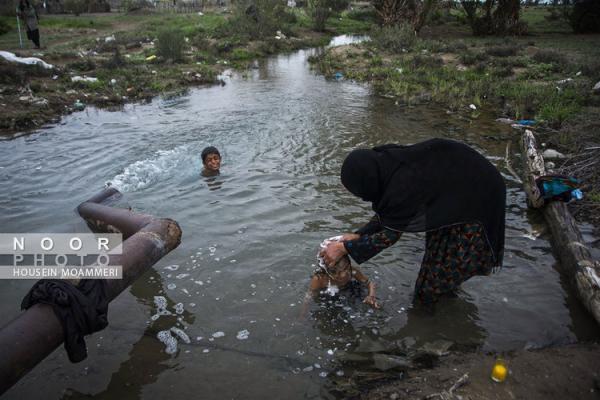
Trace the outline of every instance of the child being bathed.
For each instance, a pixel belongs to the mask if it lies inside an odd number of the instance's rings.
[[[346,254],[334,265],[328,267],[320,257],[318,257],[319,267],[313,274],[311,278],[308,295],[313,297],[319,293],[326,293],[333,296],[340,290],[344,289],[350,285],[352,280],[358,281],[360,283],[366,285],[368,289],[368,293],[363,302],[374,308],[381,308],[377,302],[375,293],[376,287],[374,283],[357,268],[352,266],[350,259]],[[323,242],[321,247],[326,246],[327,242],[338,240],[338,238],[332,238]]]

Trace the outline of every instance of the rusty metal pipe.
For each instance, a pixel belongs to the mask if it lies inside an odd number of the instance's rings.
[[[131,234],[123,243],[122,255],[111,256],[110,264],[123,266],[123,280],[107,280],[108,297],[111,301],[164,256],[179,245],[182,231],[176,221],[169,219],[159,219],[151,216],[134,213],[128,210],[117,209],[94,203],[104,201],[115,194],[116,190],[110,189],[102,192],[77,207],[86,221],[92,220],[98,223],[98,227],[118,227]],[[62,325],[55,315],[51,306],[44,304],[36,304],[0,329],[0,348],[2,352],[0,359],[0,396],[10,388],[61,344],[64,340]]]

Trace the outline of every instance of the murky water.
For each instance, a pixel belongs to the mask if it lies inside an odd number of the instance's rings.
[[[111,304],[109,328],[88,338],[89,359],[74,365],[69,363],[61,347],[5,395],[11,399],[32,398],[42,393],[48,398],[159,398],[315,398],[331,396],[327,389],[333,376],[353,374],[352,367],[342,362],[345,354],[381,343],[399,341],[417,346],[442,338],[463,347],[501,350],[543,346],[598,337],[598,329],[584,313],[553,267],[554,261],[541,218],[526,211],[523,193],[504,165],[505,146],[512,133],[484,115],[471,122],[434,107],[400,108],[391,100],[375,97],[368,86],[345,81],[329,81],[311,71],[306,59],[313,51],[302,51],[269,59],[244,76],[227,77],[227,85],[193,90],[188,95],[125,107],[121,113],[91,109],[69,116],[58,126],[0,143],[0,228],[2,232],[68,232],[87,231],[72,209],[110,182],[124,192],[134,210],[177,219],[184,231],[182,244]],[[389,142],[410,143],[433,137],[446,137],[466,141],[484,153],[505,175],[508,187],[505,267],[494,276],[467,281],[458,297],[441,302],[434,317],[414,312],[409,305],[424,245],[423,235],[409,235],[361,268],[377,282],[384,309],[373,312],[354,297],[311,305],[305,318],[300,317],[303,300],[319,243],[326,237],[355,229],[370,218],[369,205],[351,196],[341,186],[338,175],[343,158],[352,148]],[[0,310],[3,324],[19,314],[19,303],[32,281],[0,281]],[[200,177],[200,150],[208,144],[218,146],[223,156],[222,175],[212,182]],[[176,356],[167,355],[157,333],[175,326],[184,329],[193,343],[180,344]],[[165,296],[173,315],[151,319],[155,313],[154,296]],[[174,313],[176,302],[183,304],[183,314]]]

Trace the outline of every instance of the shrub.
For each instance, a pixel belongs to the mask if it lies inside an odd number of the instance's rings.
[[[422,55],[418,54],[413,57],[411,64],[414,69],[423,67],[428,68],[434,68],[443,66],[443,62],[442,58],[438,56]]]
[[[492,76],[497,77],[503,78],[512,76],[513,75],[513,71],[511,67],[509,66],[501,66],[493,68],[490,72]]]
[[[487,68],[487,63],[483,62],[479,62],[474,66],[473,71],[475,71],[477,73],[481,74],[486,72]]]
[[[548,14],[544,17],[545,20],[550,21],[556,21],[560,20],[565,17],[565,13],[562,11],[557,7],[551,7],[547,10]]]
[[[461,4],[465,12],[467,21],[471,26],[474,35],[480,36],[485,35],[493,35],[498,34],[503,35],[510,34],[523,35],[527,33],[527,24],[519,20],[520,8],[520,4],[519,0],[508,0],[497,2],[486,0],[484,3],[476,0],[462,0]]]
[[[183,50],[185,42],[183,33],[179,29],[173,28],[168,28],[159,32],[158,37],[157,54],[166,60],[171,60],[174,62],[178,62],[183,60]]]
[[[485,53],[479,52],[466,51],[460,55],[460,60],[462,64],[469,65],[473,65],[481,62],[487,60],[488,57]]]
[[[327,20],[331,14],[331,8],[328,6],[329,0],[309,0],[309,12],[311,17],[313,21],[313,26],[316,31],[324,31]]]
[[[570,23],[575,33],[596,33],[600,32],[600,1],[596,0],[576,0],[570,18]]]
[[[402,22],[411,24],[414,31],[419,32],[426,22],[439,1],[435,0],[373,0],[373,5],[377,13],[380,24],[384,26],[390,26]]]
[[[523,77],[527,79],[546,79],[550,75],[554,73],[559,72],[559,69],[556,64],[538,63],[540,64],[534,64],[528,67],[523,74]]]
[[[539,63],[552,64],[550,63],[559,64],[567,64],[568,62],[567,58],[563,54],[558,52],[554,50],[542,49],[532,56],[534,60]]]
[[[64,3],[64,10],[68,13],[75,14],[73,15],[78,16],[82,13],[83,13],[87,11],[87,4],[85,0],[65,0]]]
[[[15,13],[16,7],[17,2],[9,1],[2,1],[4,2],[0,2],[0,15],[3,16],[11,17],[11,19],[15,17]]]
[[[464,42],[459,40],[457,42],[456,40],[447,44],[445,51],[452,52],[456,52],[463,51],[467,50],[467,46]]]
[[[131,12],[139,10],[145,7],[149,7],[153,4],[145,0],[122,0],[120,6],[123,12]]]
[[[528,66],[527,58],[525,57],[508,57],[501,59],[495,60],[495,64],[502,67],[519,67],[523,68]]]
[[[240,61],[251,60],[254,58],[256,58],[256,54],[247,50],[243,48],[235,48],[231,53],[230,58],[233,60]]]
[[[284,3],[283,0],[244,0],[236,2],[232,18],[218,28],[215,33],[219,37],[229,37],[234,36],[240,39],[262,39],[275,36],[276,31],[281,29],[282,25],[288,21],[292,21],[296,16],[291,16]]]
[[[582,72],[584,75],[589,77],[593,79],[600,79],[600,60],[595,58],[588,58],[581,61],[577,64],[577,70]]]
[[[399,24],[395,25],[374,28],[371,33],[372,44],[381,49],[387,50],[393,53],[400,53],[412,49],[417,41],[416,35],[411,25],[407,24]]]
[[[110,5],[107,1],[103,0],[89,0],[88,2],[87,11],[91,13],[106,12],[110,12]]]
[[[514,45],[506,45],[502,46],[496,46],[490,47],[485,50],[488,55],[499,57],[505,57],[514,56],[517,54],[518,50],[518,46]]]
[[[349,0],[308,0],[308,7],[309,13],[313,21],[313,26],[316,31],[323,32],[328,18],[333,14],[347,9],[350,2]]]
[[[350,0],[327,0],[327,4],[330,9],[334,12],[338,13],[347,9],[349,9],[348,8],[350,4]]]
[[[105,68],[109,69],[113,69],[121,67],[126,64],[126,63],[125,59],[121,55],[119,47],[116,47],[113,54],[109,59],[104,62],[102,66]]]
[[[13,29],[11,25],[5,20],[4,19],[0,19],[0,35],[2,35],[9,32]]]
[[[370,22],[375,21],[376,17],[375,11],[372,9],[355,9],[347,13],[347,17],[351,19],[359,21]]]
[[[68,64],[67,67],[69,69],[78,71],[82,72],[91,71],[95,69],[96,69],[96,64],[94,60],[86,57],[86,58],[81,59]]]

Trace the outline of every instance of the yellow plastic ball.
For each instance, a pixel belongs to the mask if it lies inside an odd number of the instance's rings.
[[[492,372],[492,379],[497,382],[502,382],[506,379],[507,373],[507,368],[503,365],[498,363],[494,365]]]

